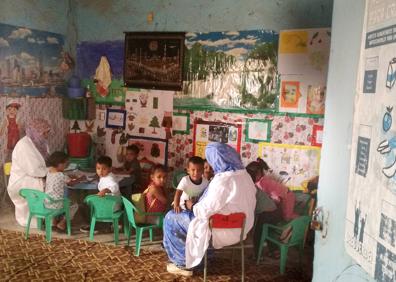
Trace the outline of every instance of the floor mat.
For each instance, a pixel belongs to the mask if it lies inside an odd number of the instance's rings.
[[[0,229],[0,281],[7,281],[140,281],[202,281],[203,274],[202,269],[195,272],[193,278],[179,277],[166,272],[167,257],[165,251],[154,251],[142,250],[140,256],[136,257],[130,252],[134,250],[130,247],[118,246],[80,240],[54,238],[50,244],[46,243],[44,236],[40,235],[31,235],[29,239],[25,241],[23,233]],[[246,281],[311,281],[311,275],[305,271],[301,271],[295,266],[288,267],[287,272],[283,277],[279,273],[279,261],[265,261],[258,266],[251,260],[246,259]],[[224,255],[225,251],[214,254],[214,259],[208,262],[208,281],[240,281],[240,262],[237,258],[232,266],[229,255]]]

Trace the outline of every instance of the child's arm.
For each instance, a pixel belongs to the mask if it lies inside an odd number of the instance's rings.
[[[183,192],[183,190],[181,190],[177,189],[175,193],[173,204],[174,206],[174,210],[177,214],[178,213],[181,211],[180,203],[180,199]]]

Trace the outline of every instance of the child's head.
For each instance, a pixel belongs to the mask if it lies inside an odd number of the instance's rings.
[[[157,164],[152,168],[150,177],[153,184],[158,187],[164,187],[166,183],[167,170],[166,169],[163,165],[159,164]]]
[[[137,159],[138,155],[140,150],[139,150],[138,146],[134,145],[131,145],[127,146],[126,151],[126,153],[125,160],[129,162]]]
[[[16,116],[18,111],[20,107],[20,104],[14,101],[10,101],[6,106],[6,114],[9,116]]]
[[[205,178],[209,180],[214,176],[214,172],[212,168],[206,159],[204,162],[204,174]]]
[[[96,162],[96,172],[99,177],[104,177],[108,175],[111,171],[112,165],[112,160],[110,157],[106,156],[102,156],[98,158]]]
[[[189,158],[187,168],[187,172],[189,175],[191,180],[195,182],[201,181],[204,171],[204,161],[201,157],[195,156]]]
[[[246,166],[247,173],[248,172],[252,179],[254,183],[255,183],[261,179],[264,175],[262,166],[258,161],[254,161],[250,163]]]
[[[56,151],[49,156],[46,161],[47,167],[51,167],[55,168],[58,172],[61,172],[65,170],[65,169],[68,165],[68,157],[65,153],[60,151]]]

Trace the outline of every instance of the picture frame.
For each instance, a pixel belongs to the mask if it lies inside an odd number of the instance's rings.
[[[164,165],[166,168],[168,165],[168,140],[159,138],[155,138],[139,136],[128,135],[128,145],[135,145],[140,149],[139,156],[139,160],[146,159],[154,163]]]
[[[173,134],[190,134],[190,114],[188,113],[182,113],[174,112],[173,115]]]
[[[126,87],[181,91],[182,90],[183,82],[184,41],[185,39],[185,32],[125,32],[124,59],[124,71],[123,73],[124,83]]]
[[[120,128],[125,129],[126,121],[126,112],[125,110],[117,109],[112,109],[108,108],[106,112],[106,128]]]
[[[270,142],[271,136],[271,130],[272,122],[271,120],[259,119],[246,119],[245,140],[245,142],[257,143],[262,142]],[[262,132],[260,134],[255,132],[256,131]]]

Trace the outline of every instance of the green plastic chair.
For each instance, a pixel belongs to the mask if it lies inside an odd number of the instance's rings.
[[[172,187],[176,190],[179,183],[184,176],[188,175],[186,171],[184,170],[177,170],[179,171],[174,171],[172,179]]]
[[[310,221],[310,216],[301,216],[297,218],[282,226],[277,226],[270,224],[263,224],[261,236],[260,241],[258,248],[258,252],[257,265],[259,263],[262,253],[264,242],[268,241],[274,244],[280,248],[280,273],[283,275],[285,271],[288,251],[289,247],[298,247],[299,251],[299,258],[301,264],[301,259],[303,254],[305,234],[308,228]],[[287,243],[282,242],[279,238],[280,234],[286,229],[290,227],[291,225],[291,236]]]
[[[127,224],[124,225],[124,231],[127,237],[127,245],[129,246],[131,234],[131,228],[134,228],[136,232],[136,239],[135,256],[140,256],[140,250],[143,232],[144,231],[149,229],[149,237],[151,242],[153,239],[153,229],[157,228],[162,229],[163,224],[163,220],[165,215],[164,213],[147,213],[142,211],[138,208],[134,206],[131,202],[124,197],[121,198],[124,204],[125,210],[127,217]],[[143,216],[154,216],[158,217],[158,224],[144,223],[136,223],[134,216],[135,212]]]
[[[116,246],[119,241],[119,233],[118,226],[119,220],[123,214],[123,210],[115,210],[117,204],[121,205],[122,201],[120,196],[116,196],[108,195],[101,197],[97,195],[88,195],[84,200],[90,207],[91,214],[90,233],[90,240],[93,240],[95,227],[96,222],[109,222],[113,223],[114,231],[114,241]]]
[[[27,224],[26,229],[26,239],[28,239],[29,235],[30,226],[31,220],[33,216],[37,218],[37,223],[38,229],[42,230],[42,219],[45,219],[46,240],[49,244],[51,242],[52,234],[52,219],[59,215],[65,214],[66,221],[67,225],[67,233],[70,237],[71,233],[70,212],[70,201],[66,198],[56,200],[52,198],[47,194],[43,192],[34,189],[22,188],[19,193],[21,197],[25,198],[28,203],[29,211],[29,215]],[[46,208],[44,203],[50,204],[53,203],[58,203],[63,201],[63,208],[59,209],[54,209]]]

